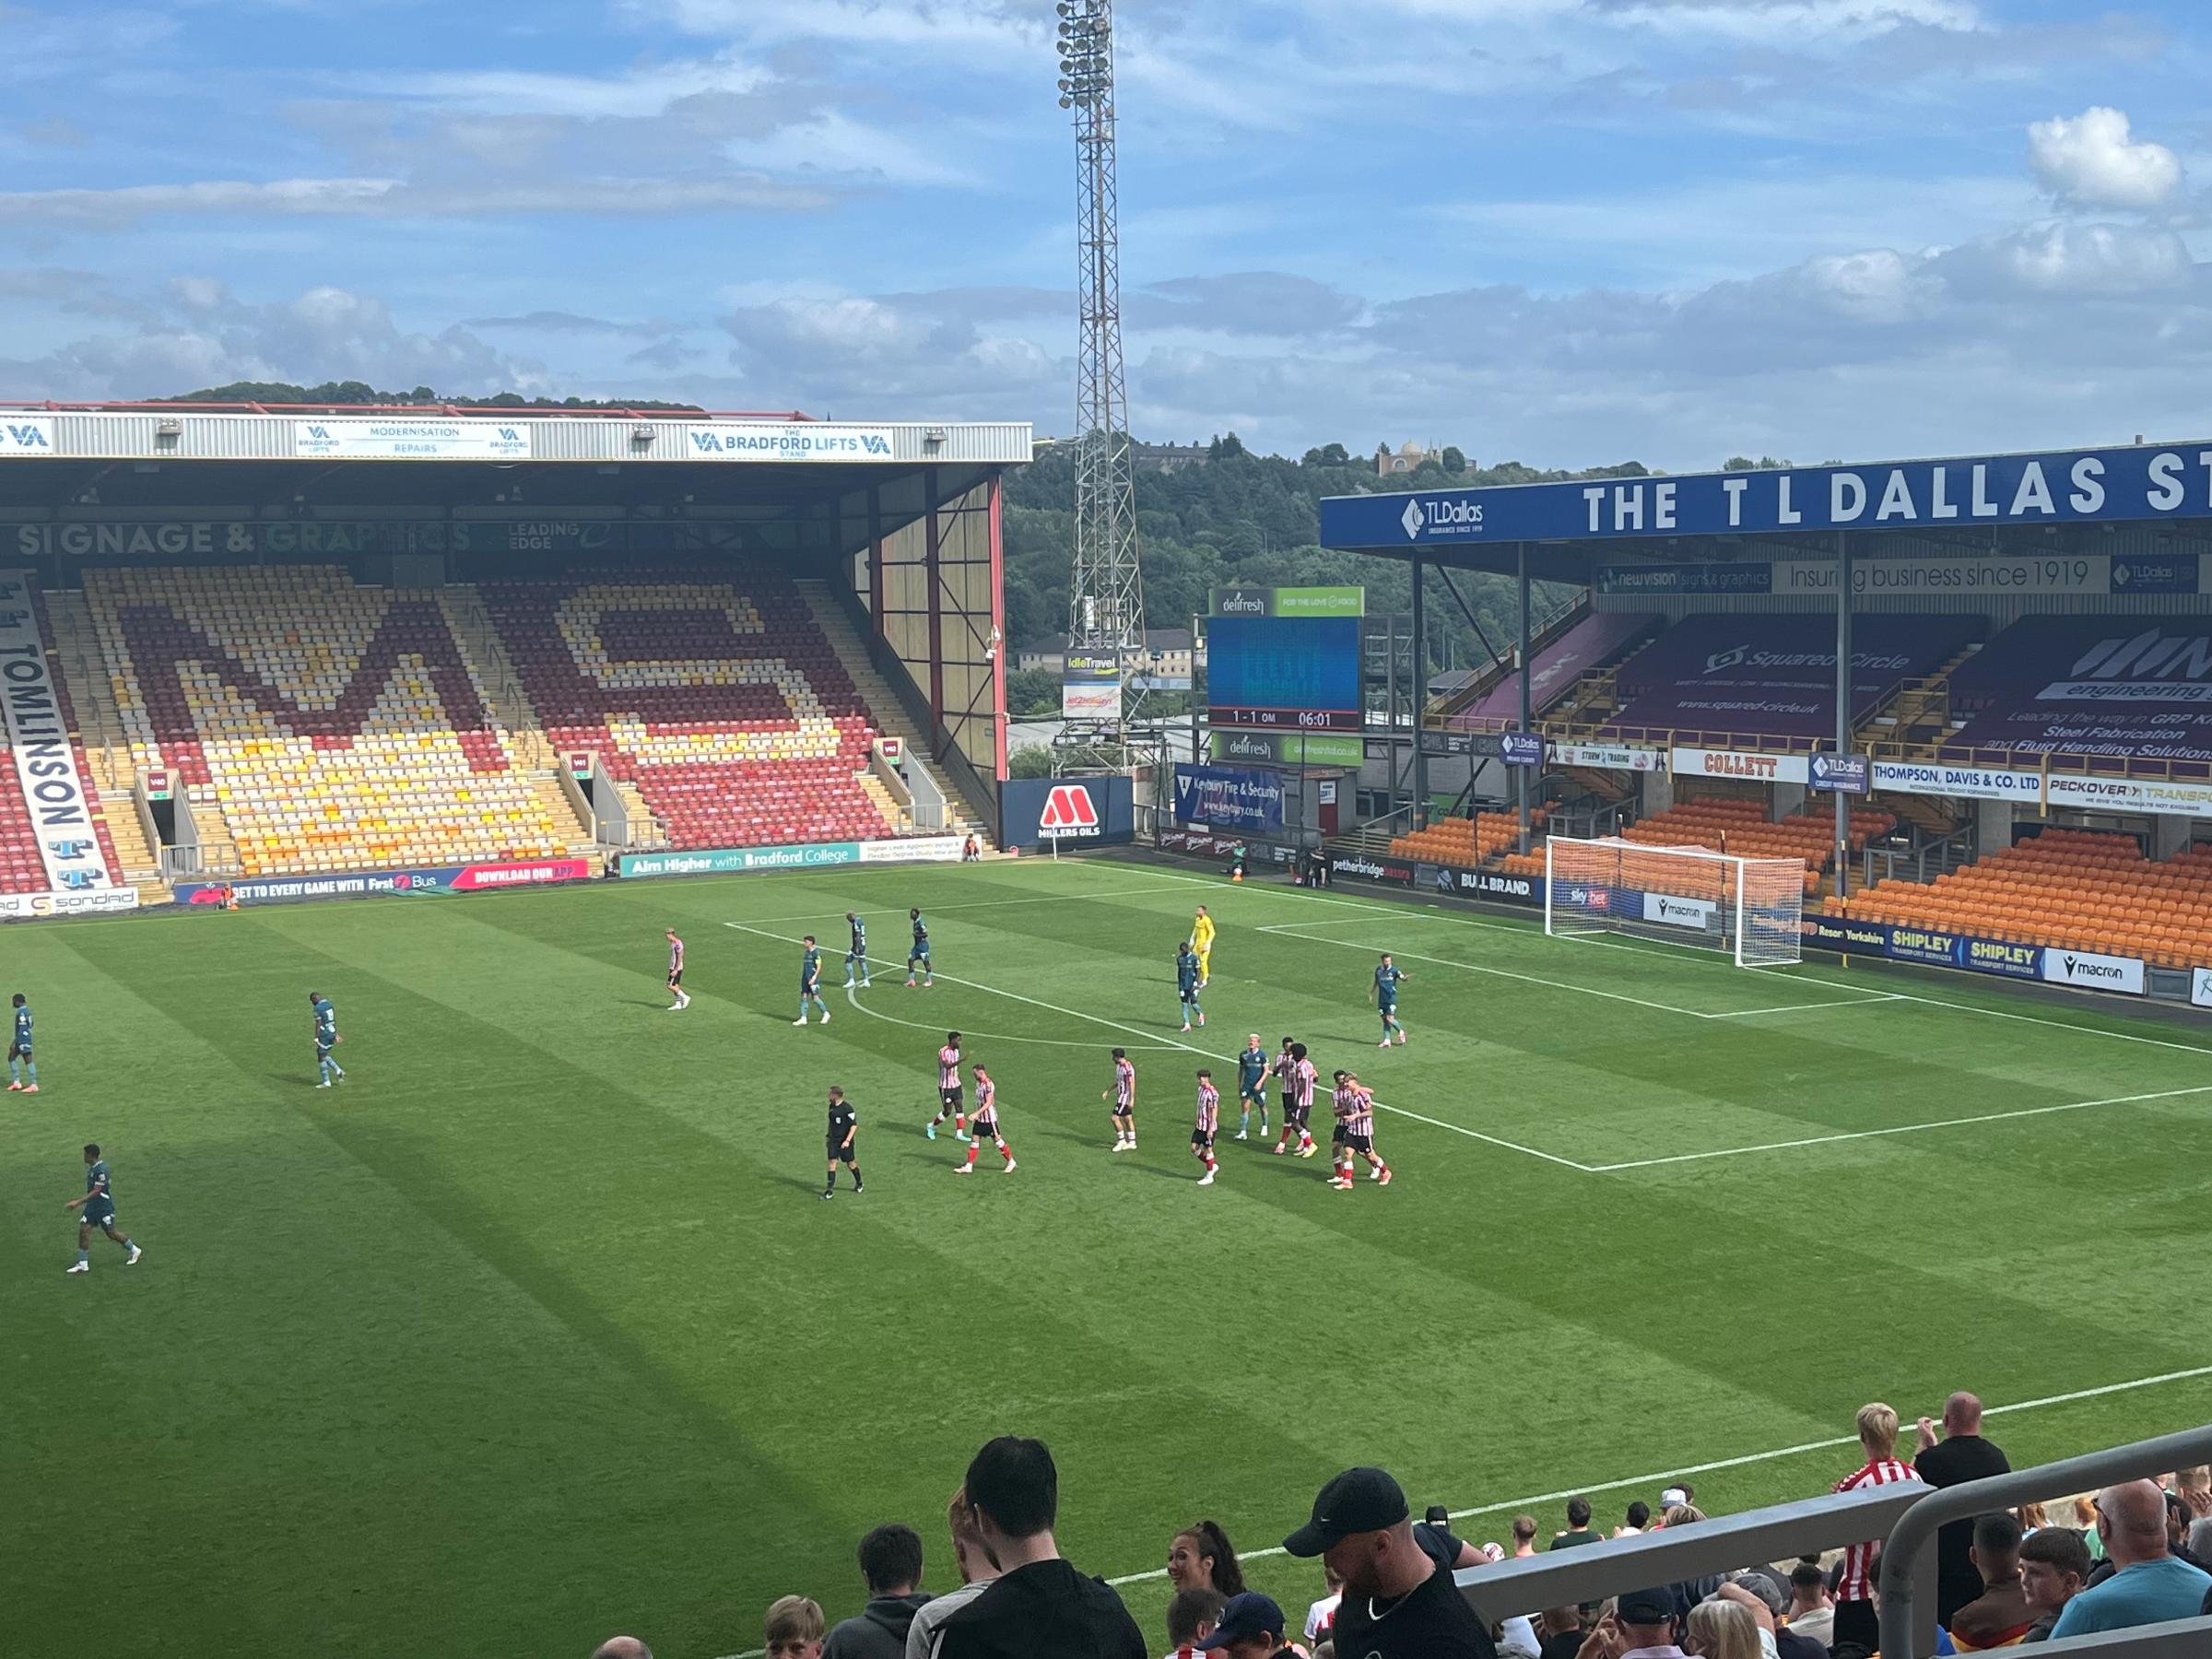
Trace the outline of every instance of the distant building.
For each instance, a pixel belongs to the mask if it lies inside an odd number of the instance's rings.
[[[1143,652],[1126,664],[1131,674],[1148,680],[1180,681],[1187,685],[1193,677],[1194,663],[1202,667],[1206,658],[1202,641],[1194,652],[1193,636],[1189,629],[1147,629]],[[1018,650],[1015,665],[1018,671],[1043,670],[1057,674],[1065,669],[1069,637],[1063,633],[1054,635],[1043,645]]]
[[[1425,449],[1418,443],[1407,440],[1395,453],[1386,445],[1380,445],[1376,453],[1376,469],[1379,476],[1412,473],[1425,461],[1433,458],[1441,459],[1441,449]]]

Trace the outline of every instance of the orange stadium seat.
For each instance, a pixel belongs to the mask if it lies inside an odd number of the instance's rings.
[[[2212,844],[2194,843],[2166,863],[2150,862],[2132,835],[2052,827],[2030,838],[1925,884],[1892,877],[1845,900],[1830,899],[1823,907],[1829,914],[2143,959],[2156,966],[2181,969],[2212,963]]]

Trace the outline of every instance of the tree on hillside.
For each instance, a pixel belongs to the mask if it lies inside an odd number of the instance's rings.
[[[481,395],[443,396],[426,385],[405,393],[381,391],[359,381],[327,382],[312,388],[287,382],[234,382],[149,401],[190,403],[245,403],[347,406],[419,405],[566,410],[642,409],[697,412],[699,406],[647,399],[526,398],[514,391]]]

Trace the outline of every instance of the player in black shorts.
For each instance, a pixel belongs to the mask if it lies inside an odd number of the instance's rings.
[[[832,1086],[828,1090],[827,1172],[826,1184],[821,1197],[826,1200],[833,1196],[838,1165],[841,1160],[853,1176],[853,1189],[856,1194],[864,1190],[856,1149],[857,1116],[840,1087]]]

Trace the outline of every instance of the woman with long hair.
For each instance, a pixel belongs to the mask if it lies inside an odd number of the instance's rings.
[[[1696,1659],[1760,1659],[1762,1649],[1757,1619],[1751,1610],[1742,1603],[1715,1597],[1690,1609],[1683,1649]]]
[[[1230,1598],[1244,1592],[1245,1583],[1233,1547],[1218,1523],[1203,1519],[1174,1535],[1167,1559],[1167,1573],[1174,1589],[1210,1588]]]

